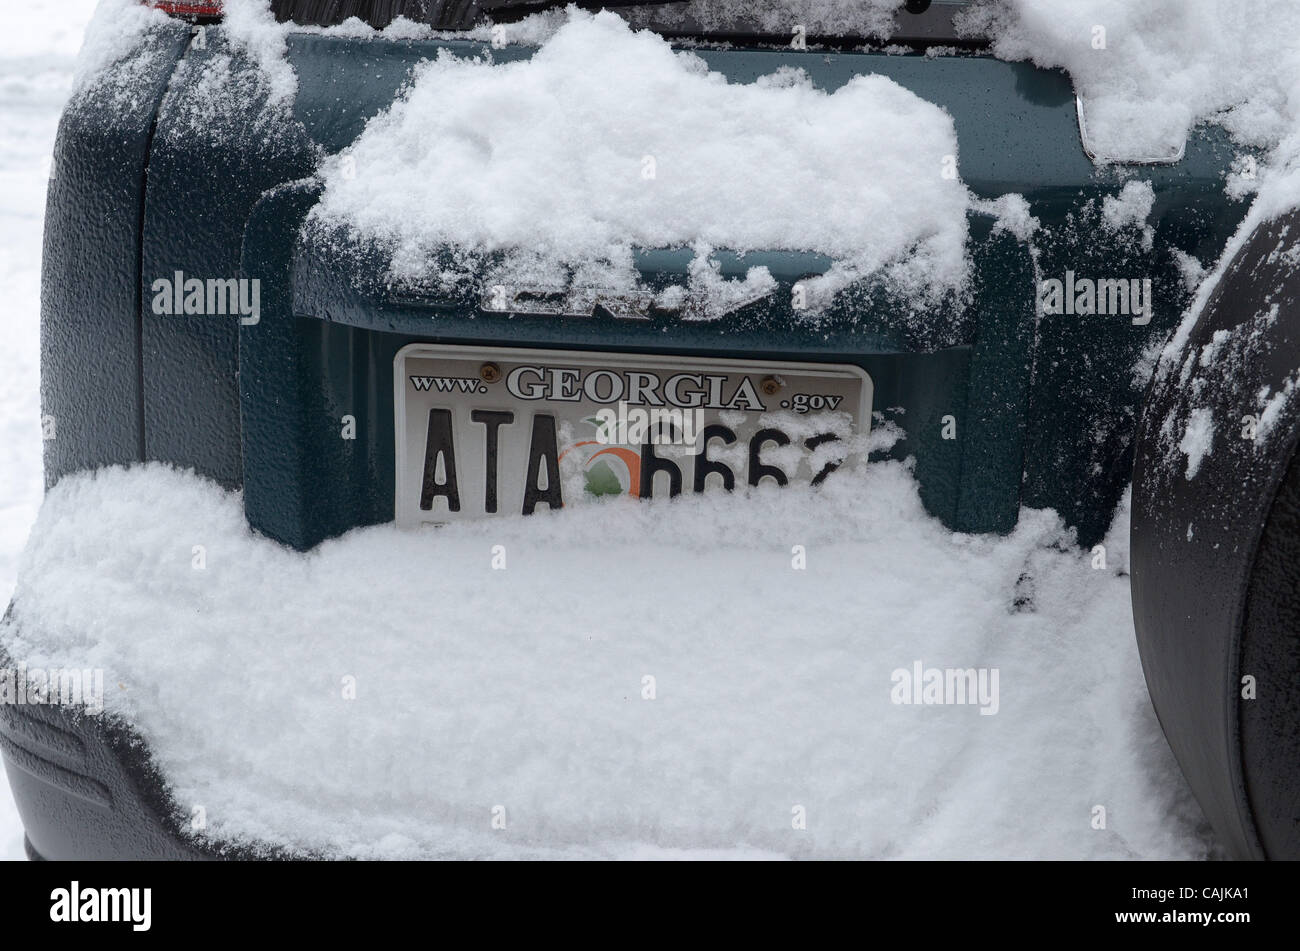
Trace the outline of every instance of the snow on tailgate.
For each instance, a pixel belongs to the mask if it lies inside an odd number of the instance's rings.
[[[632,281],[632,248],[694,246],[702,257],[710,248],[818,251],[844,263],[837,283],[889,268],[889,276],[926,293],[959,287],[965,276],[967,189],[943,171],[958,154],[953,124],[948,114],[883,76],[860,76],[832,94],[813,87],[804,72],[787,68],[749,84],[729,82],[691,52],[676,52],[653,32],[634,32],[618,16],[572,11],[570,20],[528,61],[501,63],[444,54],[418,68],[403,98],[371,122],[355,144],[324,167],[326,191],[316,214],[318,221],[342,223],[393,248],[395,277],[419,279],[430,266],[430,253],[445,244],[481,252],[522,252],[534,275],[547,268],[605,263]]]

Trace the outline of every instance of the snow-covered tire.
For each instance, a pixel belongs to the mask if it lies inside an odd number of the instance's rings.
[[[1157,368],[1137,435],[1132,512],[1132,596],[1138,643],[1150,696],[1166,736],[1198,800],[1228,851],[1239,858],[1300,859],[1300,458],[1296,458],[1300,434],[1300,380],[1300,210],[1260,223],[1234,254],[1177,358]]]

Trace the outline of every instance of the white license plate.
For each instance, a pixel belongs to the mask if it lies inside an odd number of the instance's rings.
[[[407,526],[557,509],[617,494],[643,498],[771,484],[818,484],[860,461],[862,438],[870,428],[873,383],[863,369],[849,365],[750,361],[592,352],[414,345],[401,349],[395,360],[396,463],[396,521]]]

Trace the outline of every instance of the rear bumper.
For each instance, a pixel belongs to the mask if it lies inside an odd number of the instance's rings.
[[[92,716],[79,709],[61,706],[0,703],[0,753],[14,799],[25,829],[28,857],[53,860],[191,860],[214,856],[182,833],[182,817],[166,796],[165,785],[150,760],[146,744],[130,728],[105,716]],[[11,659],[0,649],[0,667],[11,666]]]

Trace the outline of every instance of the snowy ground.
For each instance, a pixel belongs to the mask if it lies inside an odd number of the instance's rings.
[[[15,578],[16,562],[40,503],[42,483],[38,380],[39,354],[39,274],[45,194],[49,164],[59,113],[71,87],[73,62],[96,0],[25,0],[21,3],[5,3],[0,11],[0,169],[0,294],[6,305],[0,333],[0,601],[7,602]],[[0,792],[0,858],[23,858],[21,830],[6,784]]]

